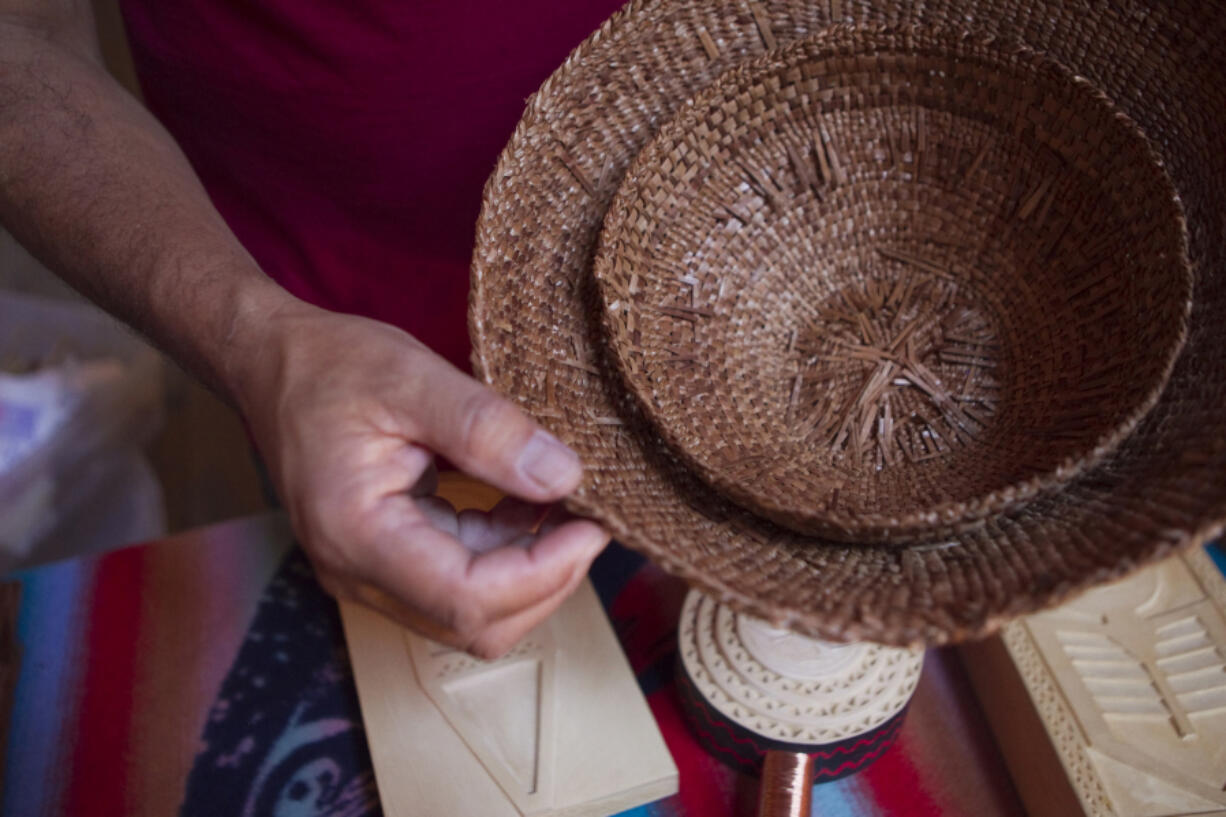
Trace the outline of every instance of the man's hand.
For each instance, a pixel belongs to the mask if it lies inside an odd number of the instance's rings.
[[[235,341],[234,396],[249,423],[297,532],[324,585],[332,594],[364,602],[429,637],[487,658],[500,655],[554,611],[579,582],[609,537],[598,525],[542,506],[568,494],[581,480],[579,458],[511,404],[462,373],[408,335],[383,323],[326,312],[292,301]],[[433,496],[435,451],[468,473],[512,495],[488,513],[457,512],[445,501]]]

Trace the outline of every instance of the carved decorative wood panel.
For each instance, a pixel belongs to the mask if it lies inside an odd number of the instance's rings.
[[[1203,550],[1196,549],[1087,594],[1064,606],[1006,626],[997,646],[990,643],[965,649],[968,667],[1031,812],[1051,794],[1041,788],[1067,784],[1073,796],[1065,798],[1064,811],[1098,816],[1165,817],[1176,815],[1226,815],[1226,582]],[[1041,774],[1036,758],[1051,758],[1047,775]],[[1013,708],[1032,708],[1035,717],[1029,721]]]

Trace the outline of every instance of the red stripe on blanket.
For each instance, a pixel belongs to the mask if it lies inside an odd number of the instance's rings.
[[[697,817],[730,817],[747,812],[736,807],[742,778],[710,754],[700,745],[687,725],[675,685],[670,683],[648,698],[649,705],[679,772],[679,792],[674,801],[679,803],[678,814]]]
[[[941,817],[945,813],[930,791],[914,762],[912,750],[908,749],[908,731],[905,724],[896,741],[897,751],[884,753],[880,760],[858,773],[862,777],[881,813],[904,815],[911,817]]]
[[[79,707],[78,725],[66,813],[83,817],[129,813],[126,800],[128,769],[127,761],[133,706],[133,685],[138,657],[141,597],[145,568],[143,551],[123,550],[101,559],[94,575],[91,590],[92,619],[87,626],[83,649],[82,694]]]

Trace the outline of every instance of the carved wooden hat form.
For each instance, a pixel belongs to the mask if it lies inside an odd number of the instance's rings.
[[[1013,616],[1043,608],[1215,534],[1226,517],[1226,323],[1214,318],[1225,299],[1226,193],[1226,62],[1215,47],[1226,25],[1208,2],[1129,6],[1051,2],[725,3],[673,0],[628,5],[582,44],[534,96],[486,188],[473,263],[470,315],[474,371],[577,450],[586,464],[586,479],[567,505],[604,523],[617,538],[731,607],[818,638],[931,645],[985,635]]]

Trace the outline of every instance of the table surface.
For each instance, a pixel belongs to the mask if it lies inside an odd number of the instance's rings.
[[[229,522],[96,557],[64,562],[15,574],[22,587],[18,632],[23,649],[7,744],[1,816],[41,815],[344,815],[348,817],[380,813],[335,605],[316,585],[283,517],[272,514]],[[815,787],[814,813],[827,817],[887,815],[1010,816],[1024,813],[954,650],[932,650],[899,740],[877,763],[858,775]],[[684,814],[711,817],[753,814],[755,781],[735,774],[702,752],[684,726],[671,680],[675,657],[675,625],[685,587],[616,545],[598,560],[591,575],[680,771],[681,794],[626,814],[659,817]]]

